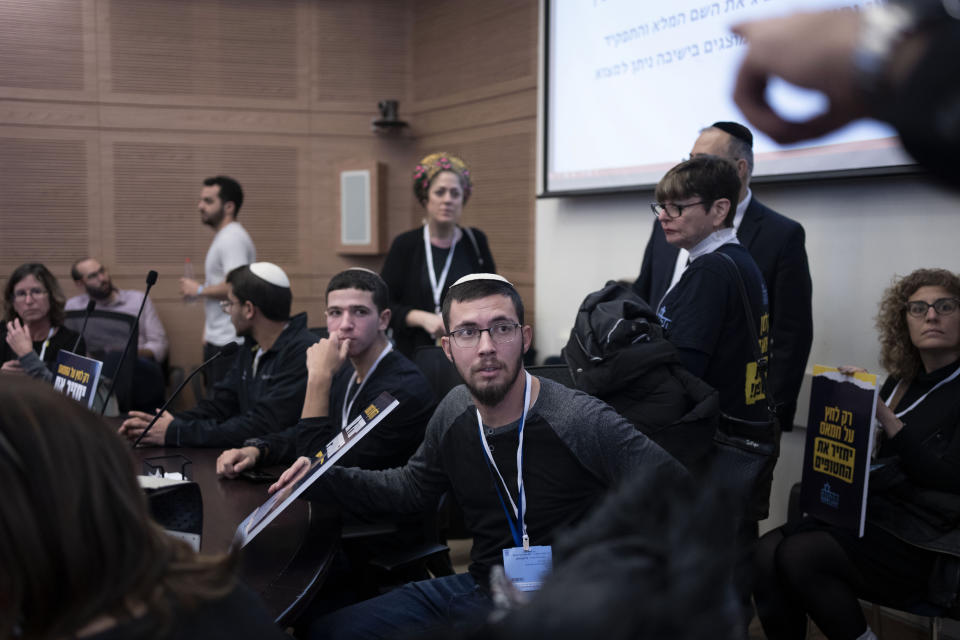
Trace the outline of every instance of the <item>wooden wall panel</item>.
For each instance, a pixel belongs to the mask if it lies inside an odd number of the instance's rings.
[[[182,266],[185,257],[190,257],[201,271],[205,253],[211,237],[201,225],[197,205],[203,178],[219,174],[229,175],[239,181],[246,196],[238,218],[255,241],[259,259],[296,266],[299,259],[299,150],[296,146],[240,145],[119,141],[112,144],[115,253],[118,263],[142,263],[160,266]]]
[[[357,103],[365,105],[371,119],[379,114],[375,108],[379,101],[387,99],[399,100],[402,108],[408,94],[409,75],[408,64],[409,33],[407,3],[394,0],[354,0],[347,3],[318,3],[315,11],[316,29],[315,73],[312,84],[314,107],[342,108],[342,104]]]
[[[3,0],[0,4],[0,23],[2,30],[0,41],[0,87],[11,88],[80,91],[84,88],[84,55],[83,16],[84,4],[75,0]]]
[[[4,275],[23,262],[68,263],[88,248],[84,224],[89,212],[88,142],[80,138],[55,139],[32,137],[16,137],[8,133],[0,132],[0,263],[4,268]]]
[[[527,322],[534,323],[534,236],[536,149],[536,86],[537,3],[496,0],[489,2],[418,0],[414,6],[413,47],[413,96],[414,128],[421,156],[441,149],[461,156],[470,164],[476,190],[464,211],[463,223],[483,229],[488,236],[499,272],[516,284],[527,305]]]
[[[303,56],[308,50],[302,18],[307,6],[296,0],[165,0],[110,0],[99,5],[103,12],[105,92],[123,100],[140,94],[156,102],[211,104],[241,102],[306,104],[306,70]]]
[[[441,98],[487,85],[495,85],[513,80],[536,77],[537,45],[537,19],[538,3],[534,1],[490,0],[479,2],[472,0],[441,1],[437,0],[421,0],[415,3],[413,47],[413,98],[416,102]]]
[[[197,363],[202,329],[202,307],[183,305],[176,288],[187,255],[193,259],[198,277],[213,232],[200,223],[196,206],[202,178],[218,173],[230,174],[242,183],[247,197],[239,218],[257,243],[258,258],[278,262],[292,276],[295,310],[308,310],[312,325],[322,324],[323,293],[330,276],[349,265],[379,269],[384,256],[348,258],[334,254],[332,232],[338,211],[336,169],[345,159],[376,160],[387,165],[387,227],[390,238],[420,223],[423,213],[412,194],[411,170],[421,156],[440,147],[464,155],[473,166],[478,186],[463,220],[488,232],[500,268],[533,304],[533,214],[537,2],[503,0],[163,0],[0,0],[0,282],[23,259],[42,259],[71,291],[68,264],[83,253],[96,255],[109,265],[118,286],[141,289],[147,269],[158,269],[161,278],[151,294],[171,336],[173,364]],[[398,136],[380,136],[370,131],[378,100],[399,99],[401,116],[412,126]]]

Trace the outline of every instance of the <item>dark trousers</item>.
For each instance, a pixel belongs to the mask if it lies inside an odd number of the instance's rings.
[[[439,634],[443,628],[467,630],[480,626],[494,606],[490,596],[477,585],[469,573],[410,583],[390,591],[384,595],[344,608],[317,620],[311,625],[310,640],[363,640],[404,638],[427,633]]]
[[[209,396],[214,385],[221,380],[226,377],[235,360],[236,354],[228,356],[222,356],[208,365],[203,371],[205,395]],[[223,349],[227,345],[216,345],[204,342],[203,347],[203,361],[207,360]]]

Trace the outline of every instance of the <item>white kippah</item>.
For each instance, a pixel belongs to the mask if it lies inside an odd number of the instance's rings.
[[[249,264],[249,268],[252,273],[262,279],[278,287],[290,288],[290,282],[286,274],[280,267],[273,263],[265,262],[257,262]]]
[[[370,269],[362,267],[350,267],[344,270],[349,271],[353,270],[365,272],[373,275],[379,278],[380,276],[378,273]]]
[[[466,275],[457,280],[450,288],[472,281],[483,280],[499,281],[515,288],[510,282],[500,275],[491,273],[475,273]]]

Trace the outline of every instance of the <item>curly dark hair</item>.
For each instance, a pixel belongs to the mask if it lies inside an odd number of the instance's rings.
[[[55,276],[41,263],[26,263],[19,266],[11,275],[6,284],[4,295],[4,322],[9,322],[19,317],[14,308],[14,289],[19,282],[29,275],[33,275],[45,288],[49,296],[49,317],[51,326],[57,327],[62,326],[65,318],[65,297]]]
[[[923,369],[919,351],[913,344],[910,339],[906,316],[906,302],[920,288],[926,286],[940,286],[960,299],[960,277],[950,271],[942,269],[919,269],[902,278],[895,277],[890,287],[886,289],[880,303],[876,323],[880,336],[881,350],[880,363],[890,374],[900,379],[910,379]]]

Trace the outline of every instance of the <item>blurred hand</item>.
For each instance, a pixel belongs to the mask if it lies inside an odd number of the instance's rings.
[[[347,357],[351,339],[341,341],[337,335],[333,334],[328,338],[324,338],[308,348],[306,352],[308,376],[314,376],[323,375],[331,377],[343,364]]]
[[[131,411],[128,418],[119,427],[118,432],[132,441],[136,441],[156,415],[138,411]],[[141,444],[160,446],[165,445],[165,434],[174,416],[165,410],[141,442]]]
[[[857,12],[831,10],[813,13],[798,13],[785,17],[745,22],[732,27],[733,32],[747,40],[747,51],[739,70],[734,91],[734,101],[751,123],[778,143],[785,144],[821,136],[867,114],[856,84],[853,56],[857,41],[860,17]],[[786,121],[767,102],[766,90],[770,77],[778,77],[795,86],[820,91],[828,100],[827,111],[802,122]]]
[[[216,472],[219,477],[234,478],[241,472],[255,466],[260,454],[258,449],[252,446],[248,446],[238,449],[230,449],[221,453],[216,462]]]
[[[33,341],[28,329],[18,317],[7,323],[6,342],[18,357],[21,357],[33,350]]]
[[[856,366],[837,366],[839,372],[845,375],[852,376],[858,373],[869,373],[866,369]]]
[[[0,371],[11,373],[18,373],[23,374],[25,373],[23,368],[19,361],[20,360],[13,359],[0,364]]]
[[[283,472],[278,480],[268,488],[268,493],[272,494],[285,488],[299,480],[310,466],[311,462],[310,458],[304,457],[300,457],[286,470]]]
[[[442,315],[421,310],[411,310],[407,316],[407,324],[411,326],[416,326],[421,328],[429,334],[435,339],[445,335],[446,331],[444,325]]]
[[[180,294],[185,297],[189,298],[198,296],[198,291],[200,283],[195,280],[188,278],[180,278]]]

